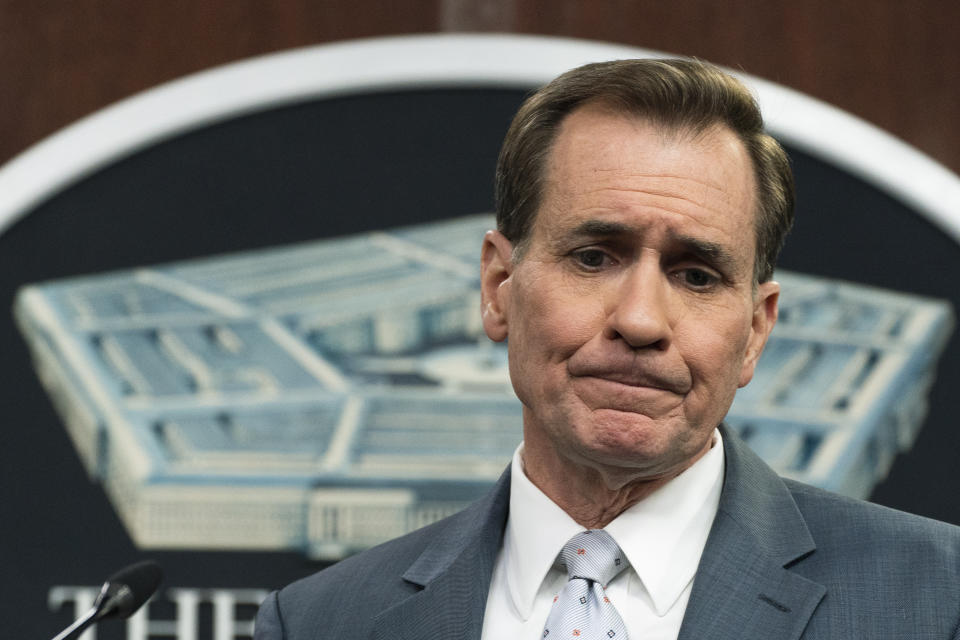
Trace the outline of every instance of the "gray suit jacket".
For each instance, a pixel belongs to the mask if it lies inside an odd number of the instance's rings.
[[[726,639],[949,639],[960,640],[960,528],[832,494],[780,478],[729,431],[724,431],[726,474],[719,508],[696,575],[679,640]],[[355,556],[271,594],[263,604],[256,621],[256,640],[347,638],[406,640],[479,639],[491,573],[501,542],[509,501],[509,469],[488,496],[450,518]]]

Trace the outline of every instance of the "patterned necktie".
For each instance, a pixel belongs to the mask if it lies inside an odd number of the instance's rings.
[[[565,640],[569,638],[580,638],[584,640],[627,639],[626,628],[619,614],[604,592],[606,585],[628,565],[621,551],[611,536],[602,530],[588,530],[575,535],[564,547],[560,555],[567,569],[568,581],[556,599],[546,622],[542,638],[552,640]]]

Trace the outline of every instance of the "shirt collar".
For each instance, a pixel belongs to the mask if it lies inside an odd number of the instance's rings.
[[[658,616],[666,614],[693,578],[718,507],[724,469],[723,447],[719,431],[715,431],[713,447],[691,467],[646,498],[620,515],[605,528],[621,547],[640,582],[636,585],[631,581],[630,589],[646,589]],[[503,546],[507,582],[513,604],[524,620],[531,615],[536,595],[562,548],[571,537],[584,529],[534,485],[523,472],[522,443],[514,453],[511,471],[510,508]]]
[[[510,502],[509,514],[505,532],[503,552],[506,562],[507,583],[513,603],[521,617],[525,620],[531,615],[538,590],[566,542],[583,528],[534,485],[525,474],[522,461],[523,443],[514,452],[511,469]]]

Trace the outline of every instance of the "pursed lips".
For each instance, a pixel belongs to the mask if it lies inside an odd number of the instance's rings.
[[[568,372],[575,378],[593,378],[630,387],[654,389],[665,391],[680,395],[686,394],[690,387],[690,381],[688,375],[674,374],[667,375],[652,370],[652,367],[618,367],[576,364],[572,362],[568,364]]]

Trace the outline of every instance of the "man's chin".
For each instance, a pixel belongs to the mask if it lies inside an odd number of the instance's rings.
[[[590,430],[618,440],[623,439],[628,442],[637,441],[645,442],[652,439],[657,440],[673,432],[683,430],[682,419],[672,414],[660,415],[655,413],[635,410],[614,406],[596,408],[591,411],[592,425]]]
[[[648,468],[653,465],[669,468],[682,463],[685,458],[697,456],[705,446],[702,436],[681,420],[671,417],[652,417],[644,414],[616,409],[599,409],[592,412],[593,422],[587,431],[581,431],[579,446],[583,454],[596,462],[624,468]]]

